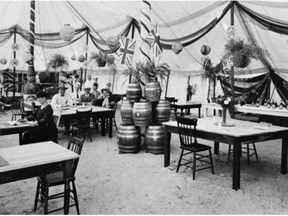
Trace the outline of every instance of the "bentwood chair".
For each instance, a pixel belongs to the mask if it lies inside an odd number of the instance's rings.
[[[57,172],[49,174],[45,176],[41,176],[37,178],[37,186],[34,205],[34,211],[36,211],[38,202],[42,203],[44,208],[44,214],[52,213],[59,210],[64,209],[64,207],[55,209],[48,211],[48,201],[54,199],[64,197],[64,192],[57,193],[49,196],[49,188],[62,185],[65,189],[66,184],[68,184],[70,192],[70,198],[75,202],[68,207],[76,206],[78,216],[80,213],[78,200],[75,182],[75,175],[76,169],[80,158],[73,160],[72,167],[71,166],[72,174],[70,178],[65,180],[63,172]],[[67,149],[74,152],[79,155],[81,155],[82,147],[83,147],[84,139],[80,139],[76,137],[71,136],[68,144]]]
[[[179,170],[180,166],[187,166],[188,164],[192,164],[193,178],[194,181],[195,179],[195,175],[196,171],[198,171],[211,168],[212,174],[214,174],[213,159],[212,161],[211,147],[203,144],[198,143],[196,136],[197,131],[196,128],[197,124],[197,120],[198,119],[194,118],[193,119],[189,118],[178,117],[177,119],[178,131],[179,135],[181,152],[176,172],[180,171]],[[200,161],[208,165],[201,168],[197,168],[196,163],[198,161]],[[182,156],[190,155],[188,154],[193,154],[193,160],[185,158]],[[193,133],[189,135],[189,131]],[[208,154],[204,154],[204,152],[208,152]],[[184,163],[180,163],[183,159]]]
[[[90,120],[92,113],[92,108],[89,110],[82,111],[76,110],[76,121],[73,125],[72,123],[72,135],[74,134],[74,130],[76,127],[77,131],[77,137],[81,132],[83,135],[85,141],[85,139],[87,134],[90,139],[91,143],[92,141],[90,130]]]

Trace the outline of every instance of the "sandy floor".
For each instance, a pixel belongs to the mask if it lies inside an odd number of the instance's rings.
[[[180,151],[177,135],[172,135],[171,150],[171,167],[163,168],[163,155],[153,155],[142,150],[137,154],[118,154],[117,139],[117,134],[115,130],[112,138],[102,137],[99,132],[93,132],[93,142],[85,141],[76,176],[76,180],[81,214],[288,214],[288,185],[288,175],[280,175],[280,160],[281,144],[279,140],[258,143],[257,148],[260,160],[258,164],[253,157],[251,163],[248,167],[246,157],[241,160],[241,190],[237,191],[232,190],[231,167],[232,163],[227,161],[227,144],[220,145],[220,155],[213,155],[215,170],[214,176],[209,170],[197,172],[195,181],[192,180],[192,174],[190,169],[181,168],[178,174],[175,170]],[[0,214],[43,214],[43,209],[39,208],[35,213],[32,211],[36,186],[36,178],[0,185]],[[18,135],[1,136],[0,148],[18,145]],[[63,200],[54,200],[49,203],[50,209],[63,205]],[[67,139],[60,133],[60,144],[66,147]],[[73,206],[70,210],[70,214],[77,214]],[[63,190],[62,186],[50,191]],[[1,121],[10,118],[1,116]],[[212,145],[212,142],[202,141],[206,144]],[[59,211],[54,214],[63,214],[63,211]]]

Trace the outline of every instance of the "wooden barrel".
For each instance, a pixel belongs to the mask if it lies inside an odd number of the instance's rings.
[[[134,103],[132,113],[134,125],[139,126],[140,128],[141,134],[145,134],[146,128],[151,122],[152,118],[152,110],[151,103],[146,101],[142,101],[144,102],[136,102]]]
[[[132,113],[133,105],[132,103],[126,100],[124,101],[123,102],[121,106],[120,112],[122,120],[123,125],[132,125],[133,123]]]
[[[156,124],[161,124],[161,123],[169,121],[170,115],[170,105],[169,101],[164,100],[160,100],[159,102],[154,104],[153,107],[153,122]]]
[[[156,126],[148,126],[145,136],[145,143],[147,148],[147,152],[153,153],[154,154],[163,154],[164,152],[165,133],[164,126],[162,125],[158,125]]]
[[[117,137],[118,141],[118,145],[119,153],[135,153],[139,152],[140,149],[141,137],[139,130],[133,125],[120,125],[119,130],[118,128],[118,133]]]
[[[137,102],[141,99],[141,95],[142,93],[140,84],[136,83],[129,83],[127,87],[126,94],[127,100],[129,100],[131,102]]]
[[[145,96],[146,100],[151,102],[155,102],[160,100],[161,92],[161,87],[159,82],[149,82],[151,83],[146,83],[145,86]]]

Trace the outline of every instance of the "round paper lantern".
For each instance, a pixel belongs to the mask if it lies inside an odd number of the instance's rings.
[[[78,61],[82,63],[83,61],[84,63],[85,59],[84,55],[80,55],[78,58]]]
[[[74,53],[71,57],[71,60],[74,61],[76,60],[76,57]]]
[[[235,26],[229,26],[226,31],[226,33],[229,39],[232,39],[236,37],[237,32]]]
[[[1,58],[0,61],[1,64],[4,65],[7,63],[7,59],[5,58]]]
[[[119,45],[119,41],[117,37],[113,36],[111,36],[107,38],[107,45],[111,47],[114,47]]]
[[[201,53],[204,55],[208,55],[209,54],[211,50],[210,46],[206,45],[203,45],[201,48]]]
[[[65,24],[64,26],[60,28],[59,33],[61,38],[65,41],[71,41],[75,35],[75,31],[74,28],[72,28],[69,24]]]
[[[19,44],[15,43],[13,43],[11,47],[13,51],[18,51],[19,49]]]
[[[10,62],[11,66],[15,67],[18,66],[19,62],[17,59],[12,59]]]
[[[107,58],[107,63],[109,64],[113,64],[115,60],[115,57],[112,55],[108,55]]]
[[[23,56],[22,55],[24,62],[29,64],[33,59],[33,57],[30,52],[25,52]]]
[[[179,54],[183,49],[183,47],[179,42],[175,42],[172,46],[172,49],[175,54]]]

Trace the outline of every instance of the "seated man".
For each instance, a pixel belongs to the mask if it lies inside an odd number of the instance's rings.
[[[84,93],[81,91],[80,90],[80,83],[78,82],[74,84],[74,90],[71,94],[71,98],[73,102],[73,104],[79,104],[80,100],[80,96]]]
[[[90,93],[91,87],[85,84],[83,90],[84,88],[84,95],[83,93],[80,97],[79,103],[82,104],[80,103],[89,104],[95,104],[95,99],[94,95]]]
[[[103,98],[102,104],[101,106],[106,108],[110,108],[110,102],[109,104],[110,100],[110,94],[111,96],[109,89],[104,89],[106,88],[102,89],[101,88],[102,96],[102,100]]]
[[[65,85],[66,84],[59,84],[59,87],[56,89],[58,89],[58,93],[53,96],[52,98],[51,105],[55,107],[55,106],[59,105],[62,106],[69,106],[73,105],[73,103],[70,97],[71,96],[66,93],[65,95],[65,92],[67,88]]]

